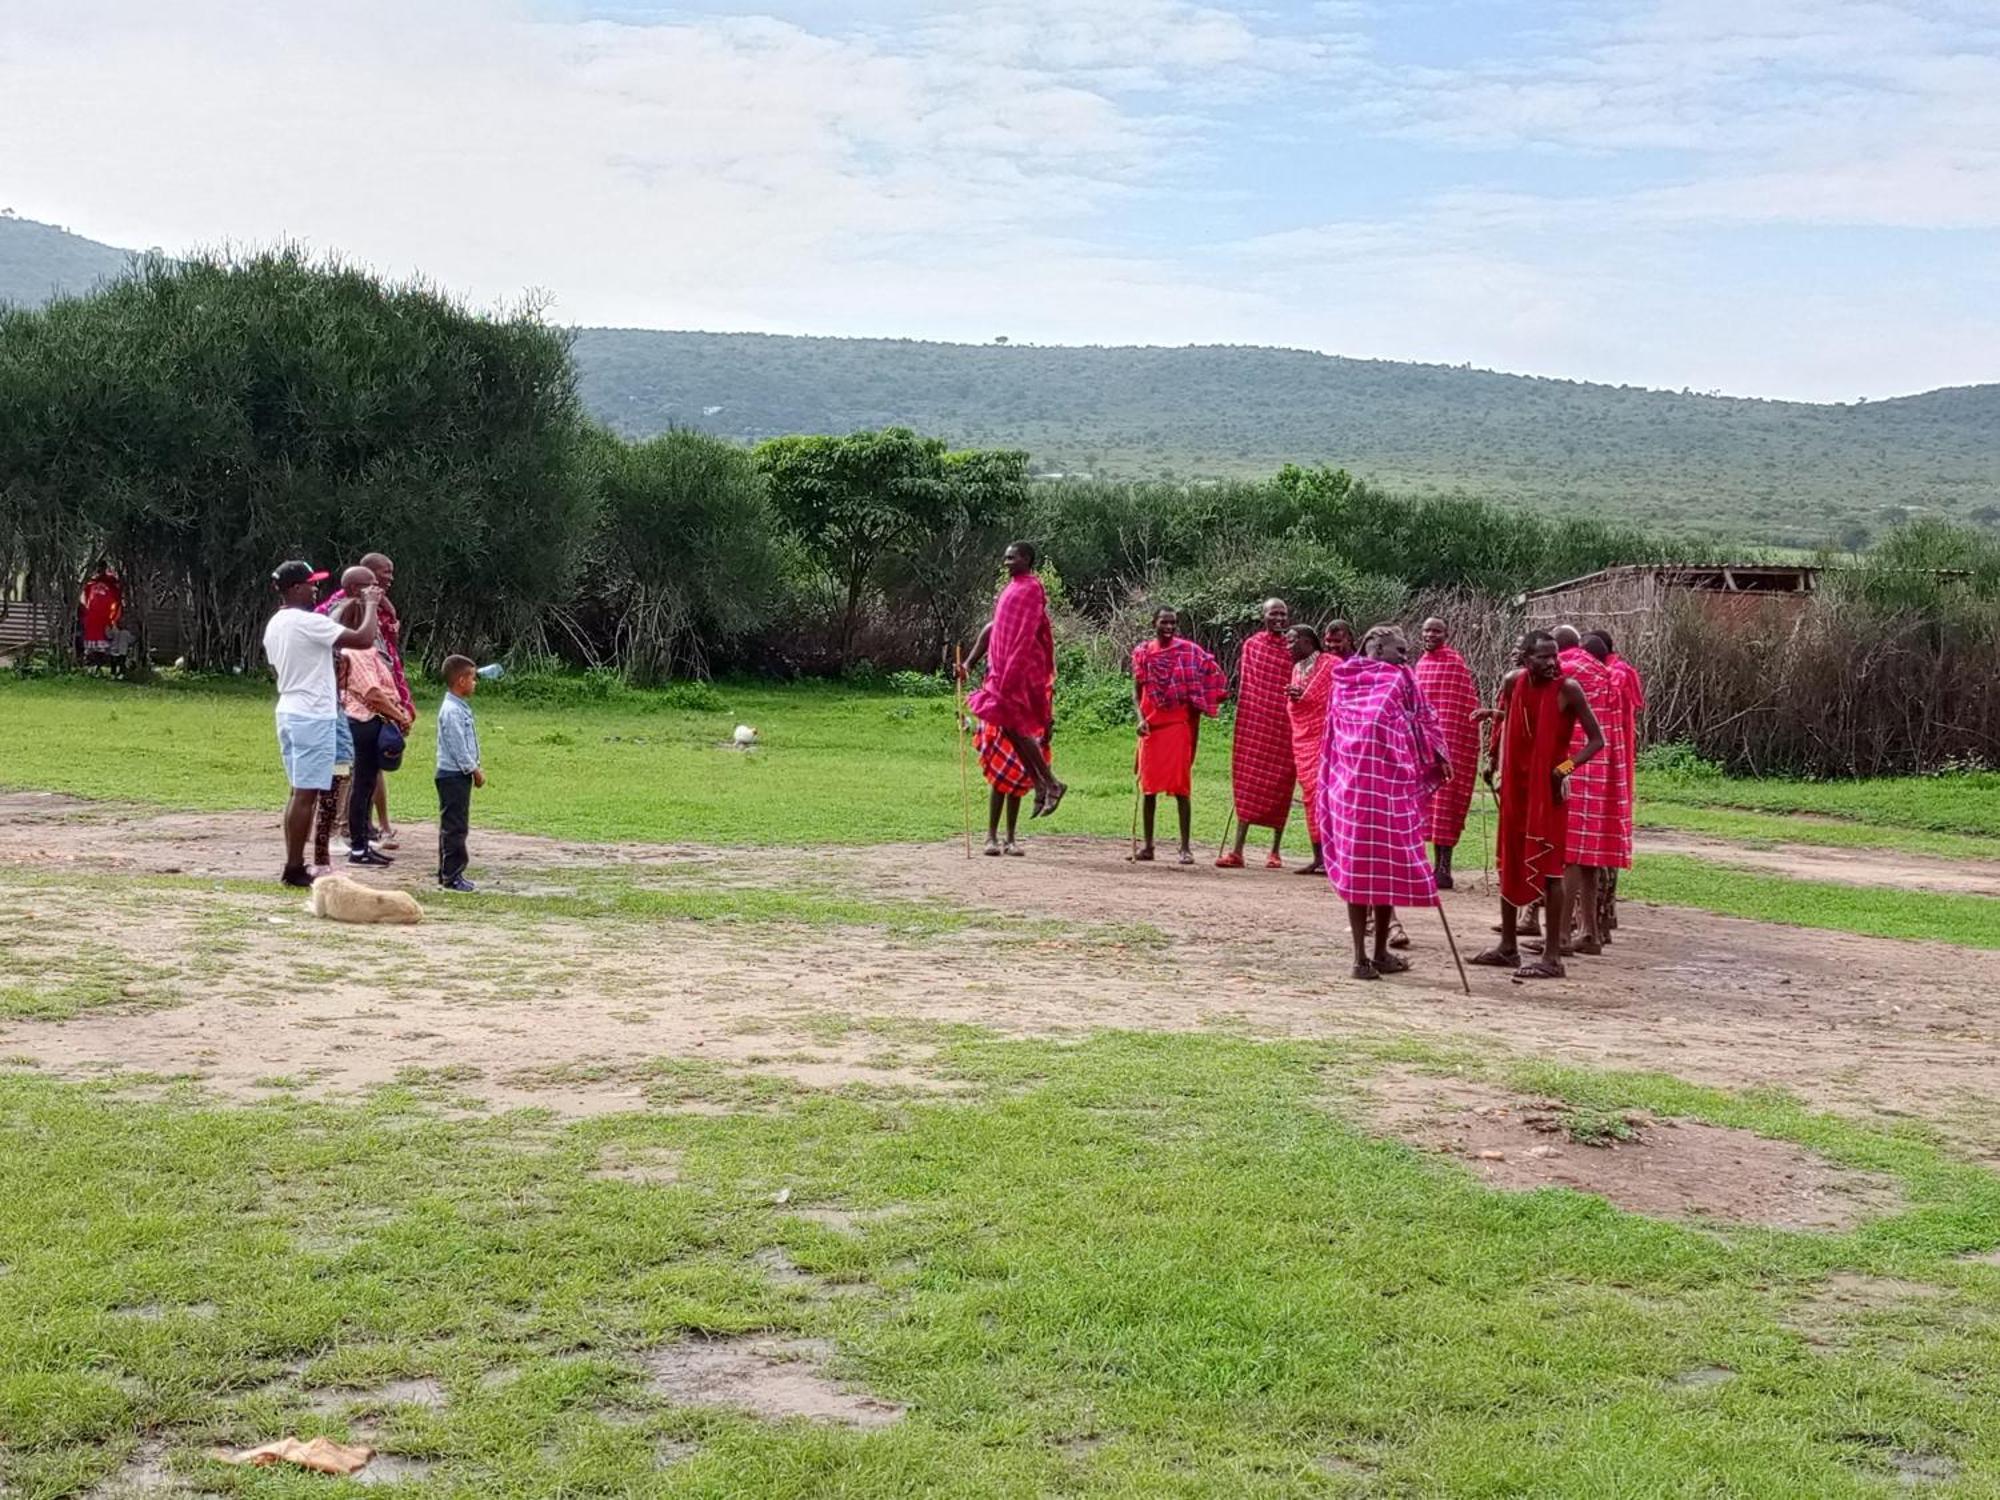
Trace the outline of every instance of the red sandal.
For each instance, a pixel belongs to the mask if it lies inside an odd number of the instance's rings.
[[[1215,862],[1217,869],[1240,869],[1244,867],[1243,857],[1239,853],[1230,852],[1219,856]]]

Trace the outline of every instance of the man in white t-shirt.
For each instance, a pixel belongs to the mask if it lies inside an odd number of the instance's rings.
[[[285,816],[286,862],[280,878],[286,886],[309,887],[312,882],[303,859],[319,793],[331,789],[340,707],[333,654],[342,649],[372,647],[377,639],[379,587],[363,589],[363,617],[355,629],[314,612],[318,585],[330,575],[296,559],[282,564],[271,576],[284,604],[268,623],[263,638],[264,651],[276,675],[279,693],[276,709],[277,736],[291,794]]]

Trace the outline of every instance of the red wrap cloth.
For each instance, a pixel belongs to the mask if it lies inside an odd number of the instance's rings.
[[[81,596],[81,632],[86,650],[101,651],[107,648],[111,631],[119,623],[122,616],[122,585],[114,573],[106,570],[95,575],[85,583]]]
[[[981,721],[975,733],[974,744],[982,774],[991,788],[1005,796],[1022,797],[1034,792],[1035,784],[1020,757],[1012,740],[996,726]],[[1043,750],[1045,758],[1053,768],[1053,746],[1044,739]]]
[[[1294,665],[1293,682],[1303,689],[1300,698],[1287,700],[1291,729],[1293,761],[1307,818],[1309,840],[1316,846],[1324,840],[1319,807],[1320,761],[1334,674],[1342,658],[1333,652],[1321,651],[1307,662]]]
[[[1576,716],[1561,704],[1562,677],[1540,684],[1523,669],[1502,692],[1503,715],[1497,730],[1500,749],[1499,796],[1500,807],[1497,860],[1503,900],[1522,908],[1544,897],[1548,883],[1563,876],[1567,865],[1568,804],[1555,796],[1552,773],[1556,764],[1567,756]]]
[[[1228,693],[1227,678],[1213,656],[1189,640],[1177,638],[1163,646],[1156,639],[1141,643],[1132,653],[1132,670],[1140,687],[1139,710],[1149,732],[1139,737],[1137,761],[1141,792],[1146,795],[1190,796],[1198,715],[1215,716]]]
[[[1638,751],[1637,717],[1647,707],[1640,673],[1627,661],[1613,652],[1605,661],[1618,678],[1625,694],[1624,717],[1626,755],[1625,760],[1628,804],[1636,809],[1636,759]]]
[[[1244,643],[1239,661],[1236,716],[1232,754],[1232,788],[1236,815],[1240,823],[1282,829],[1287,821],[1296,780],[1287,694],[1292,664],[1286,638],[1263,629]]]
[[[1052,694],[1055,672],[1053,639],[1042,582],[1034,573],[1026,573],[1012,578],[997,598],[988,643],[988,671],[980,687],[968,697],[967,708],[979,719],[998,728],[1037,737],[1046,731],[1052,717]]]
[[[1472,716],[1481,708],[1476,680],[1459,652],[1448,644],[1422,654],[1413,671],[1418,688],[1437,715],[1444,752],[1452,771],[1452,779],[1440,787],[1430,809],[1428,832],[1430,843],[1454,848],[1462,836],[1477,777],[1478,727]]]
[[[1572,864],[1602,868],[1630,868],[1632,857],[1632,814],[1625,728],[1625,695],[1619,677],[1610,667],[1579,647],[1561,652],[1562,669],[1580,685],[1604,736],[1604,749],[1571,777],[1569,785],[1568,858]],[[1578,753],[1588,738],[1580,725],[1573,732],[1568,752]]]
[[[1435,715],[1418,689],[1410,667],[1356,655],[1341,661],[1332,673],[1334,683],[1324,731],[1319,775],[1320,821],[1325,833],[1325,859],[1329,881],[1342,901],[1359,905],[1422,906],[1438,904],[1435,878],[1424,852],[1426,806],[1438,782],[1439,731]]]

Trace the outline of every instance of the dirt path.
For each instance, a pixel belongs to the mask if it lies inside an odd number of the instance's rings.
[[[1920,891],[1979,895],[2000,898],[2000,863],[1972,859],[1958,860],[1885,849],[1832,847],[1796,844],[1755,847],[1663,831],[1641,831],[1640,847],[1644,852],[1669,853],[1716,860],[1738,868],[1766,871],[1791,878]]]
[[[183,1002],[168,1010],[90,1010],[69,1021],[0,1023],[0,1056],[25,1056],[61,1073],[197,1073],[213,1088],[248,1097],[275,1075],[338,1092],[407,1074],[496,1105],[543,1104],[569,1115],[652,1104],[701,1108],[717,1080],[694,1081],[657,1059],[693,1059],[815,1087],[858,1081],[919,1090],[950,1086],[924,1069],[931,1047],[887,1027],[830,1033],[827,1017],[962,1021],[1027,1035],[1103,1026],[1173,1029],[1226,1025],[1272,1035],[1419,1034],[1729,1086],[1778,1085],[1847,1112],[1928,1118],[1976,1152],[2000,1157],[2000,1129],[1988,1102],[2000,1092],[2000,954],[1776,927],[1634,904],[1608,957],[1575,961],[1569,981],[1524,987],[1491,970],[1473,970],[1473,996],[1461,996],[1433,914],[1408,913],[1415,973],[1374,985],[1350,982],[1325,884],[1285,874],[1128,865],[1113,841],[1037,838],[1026,860],[966,860],[955,845],[800,851],[591,845],[480,833],[475,858],[499,888],[548,889],[576,866],[620,867],[631,880],[786,886],[805,877],[876,898],[920,899],[1071,924],[1058,932],[1009,937],[1005,926],[906,940],[872,927],[605,922],[529,915],[360,932],[310,921],[286,898],[175,885],[108,896],[98,881],[0,886],[0,924],[32,964],[37,945],[99,944],[139,971]],[[153,814],[48,797],[0,797],[0,868],[269,878],[275,828],[266,816]],[[1454,893],[1447,910],[1466,955],[1487,940],[1494,898],[1474,890]],[[414,840],[392,875],[420,885],[432,855]]]

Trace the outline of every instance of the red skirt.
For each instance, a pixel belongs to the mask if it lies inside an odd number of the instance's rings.
[[[1138,740],[1138,774],[1143,795],[1191,796],[1191,771],[1195,750],[1195,741],[1192,723],[1186,711],[1149,722],[1149,732]]]

